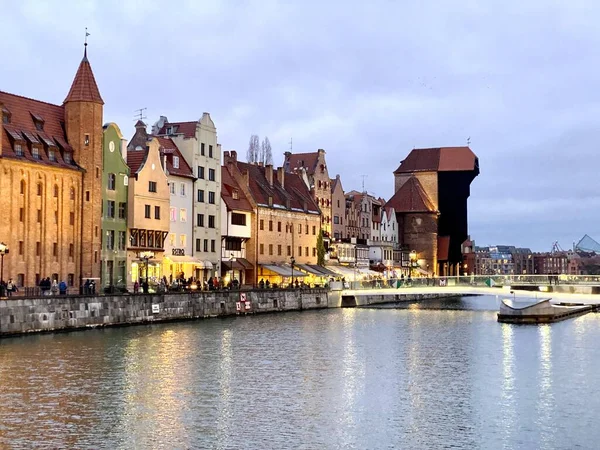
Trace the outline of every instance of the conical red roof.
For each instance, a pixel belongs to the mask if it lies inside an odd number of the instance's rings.
[[[80,101],[87,102],[92,102],[104,104],[100,94],[85,50],[84,56],[81,62],[69,92],[63,103]]]

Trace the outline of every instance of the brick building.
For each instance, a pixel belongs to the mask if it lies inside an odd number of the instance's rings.
[[[251,205],[253,210],[251,221],[251,237],[246,243],[246,258],[255,269],[252,278],[246,270],[248,284],[251,277],[255,284],[262,280],[269,280],[271,284],[289,283],[291,279],[291,259],[295,260],[295,278],[302,277],[303,273],[298,270],[299,265],[311,272],[309,265],[317,265],[317,238],[321,222],[321,213],[312,194],[299,174],[287,172],[281,167],[274,170],[271,164],[266,166],[239,162],[235,150],[224,154],[224,166],[235,181]]]
[[[336,175],[336,178],[331,180],[331,189],[332,233],[332,238],[337,241],[345,237],[345,232],[346,202],[340,175]]]
[[[101,241],[103,103],[88,59],[87,47],[69,91],[62,105],[56,105],[0,91],[0,121],[2,125],[0,140],[0,203],[7,219],[0,223],[0,240],[8,245],[10,252],[4,259],[4,279],[12,278],[19,286],[38,284],[41,278],[50,277],[56,280],[64,280],[71,286],[82,285],[82,279],[92,278],[99,282]]]

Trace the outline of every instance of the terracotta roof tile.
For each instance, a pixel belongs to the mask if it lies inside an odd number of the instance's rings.
[[[58,143],[61,150],[73,151],[68,143],[63,129],[64,117],[64,107],[0,91],[0,102],[3,106],[4,114],[10,114],[10,122],[0,129],[0,138],[2,142],[2,157],[8,157],[15,158],[52,165],[76,169],[77,165],[65,163],[61,152],[54,148],[55,161],[50,161],[48,157],[48,144],[52,142]],[[35,159],[31,152],[31,140],[42,144],[39,159]],[[24,153],[23,156],[17,156],[14,150],[15,137],[20,137],[19,142]],[[43,130],[38,130],[34,120],[36,116],[43,120]]]
[[[196,179],[191,168],[172,139],[164,137],[157,137],[162,151],[167,158],[167,166],[166,168],[169,173],[173,175]],[[173,165],[173,160],[176,155],[179,159],[179,167],[176,169]]]
[[[144,150],[127,150],[127,165],[129,166],[131,174],[135,174],[140,168],[143,164],[146,159],[148,152],[147,146],[142,149]]]
[[[249,188],[255,202],[260,204],[267,205],[269,196],[271,196],[274,205],[280,205],[285,207],[289,198],[289,208],[303,211],[305,202],[309,211],[315,213],[320,213],[320,209],[316,203],[306,185],[300,176],[294,173],[285,173],[284,186],[284,190],[277,178],[277,171],[273,169],[273,186],[270,187],[265,175],[266,168],[253,164],[244,163],[237,161],[237,167],[243,173],[246,169],[249,173],[249,179],[250,183]]]
[[[84,57],[80,64],[68,94],[63,103],[80,101],[85,102],[91,102],[104,104],[100,94],[86,53],[84,53]]]
[[[411,176],[400,188],[388,202],[385,206],[388,207],[393,207],[397,213],[435,212],[436,210],[433,203],[416,177]]]
[[[401,163],[394,173],[408,173],[420,171],[466,171],[475,170],[478,165],[477,158],[468,146],[462,147],[452,147],[413,149],[406,158]]]
[[[296,169],[303,167],[307,169],[307,173],[311,175],[315,173],[318,160],[318,152],[312,152],[310,153],[295,153],[291,154],[287,160],[285,165],[287,171],[292,172]]]
[[[167,129],[170,127],[174,128],[171,134],[183,134],[185,138],[194,138],[196,135],[196,130],[198,122],[194,121],[189,122],[173,122],[165,123],[163,127],[158,131],[157,135],[167,135]]]
[[[251,204],[238,184],[232,176],[226,166],[221,166],[221,197],[229,210],[253,211]],[[233,199],[233,192],[237,190],[237,199]]]

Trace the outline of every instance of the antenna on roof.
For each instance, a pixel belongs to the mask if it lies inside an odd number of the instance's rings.
[[[147,110],[147,106],[143,108],[137,109],[133,112],[135,112],[134,119],[139,120],[143,120],[148,118],[145,115],[145,110]]]
[[[470,135],[467,139],[467,146],[470,145],[471,141]]]
[[[361,175],[362,179],[362,191],[363,193],[366,192],[365,189],[365,178],[369,176],[367,175]]]
[[[290,148],[290,153],[292,150],[293,144],[293,140],[291,137],[289,142]]]

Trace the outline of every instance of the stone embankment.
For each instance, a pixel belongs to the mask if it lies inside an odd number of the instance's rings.
[[[264,290],[157,294],[89,296],[48,296],[33,298],[0,299],[0,336],[6,336],[37,332],[64,331],[99,327],[151,323],[164,321],[187,320],[214,317],[223,317],[248,314],[328,308],[328,291],[323,289],[301,290]]]

